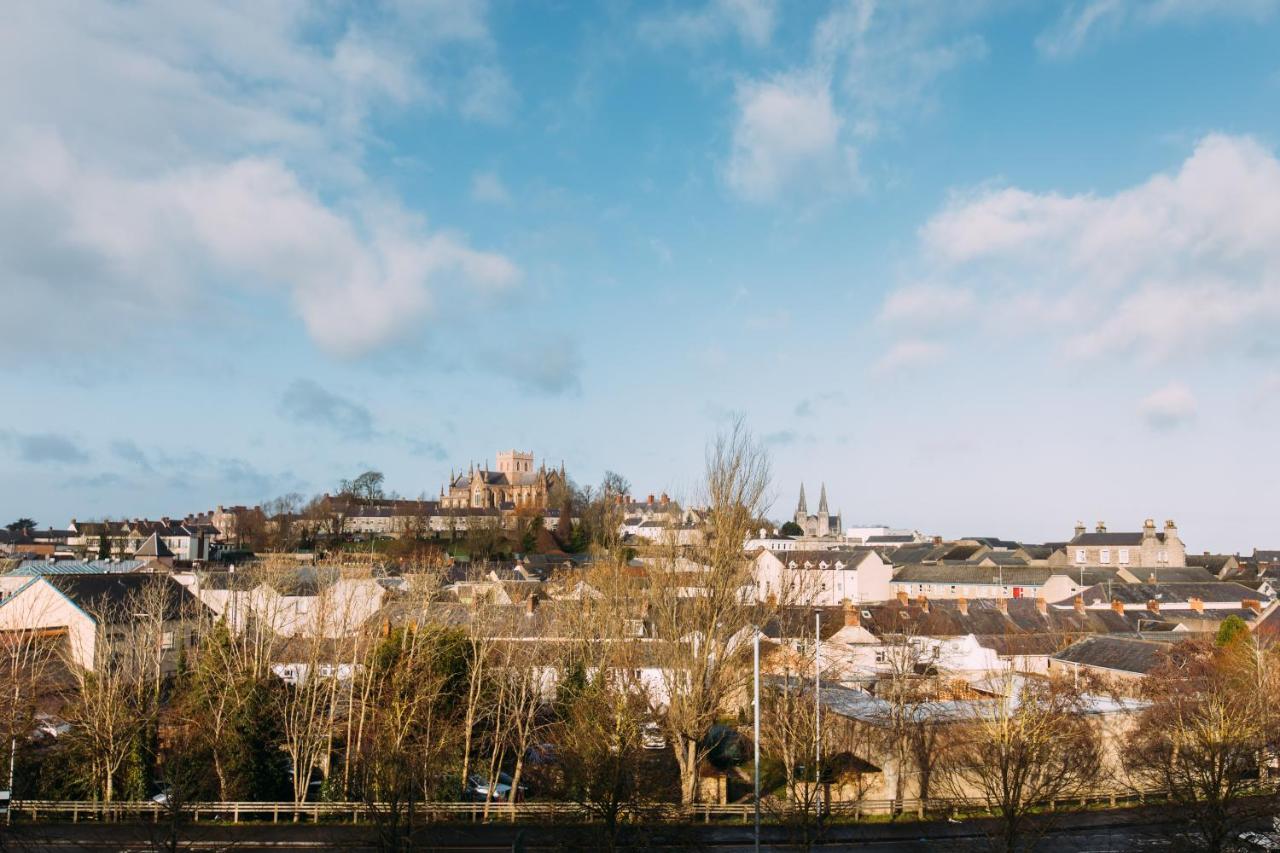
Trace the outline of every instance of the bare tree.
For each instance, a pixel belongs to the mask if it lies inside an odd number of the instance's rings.
[[[1144,678],[1144,696],[1150,703],[1131,732],[1126,757],[1129,772],[1140,787],[1164,789],[1176,807],[1173,811],[1181,839],[1193,839],[1195,849],[1216,853],[1231,848],[1236,832],[1250,818],[1274,813],[1276,805],[1273,787],[1264,777],[1276,756],[1277,713],[1273,702],[1280,684],[1275,651],[1261,648],[1247,632],[1222,649],[1202,643],[1183,643],[1171,651],[1166,662]]]
[[[1097,732],[1087,711],[1085,697],[1065,681],[1023,678],[1010,674],[1003,677],[1002,698],[984,704],[943,755],[944,779],[954,797],[980,799],[997,818],[993,840],[998,847],[1010,853],[1030,844],[1033,837],[1048,828],[1050,813],[1033,822],[1029,818],[1041,805],[1056,799],[1077,797],[1094,790],[1103,767]]]
[[[163,681],[183,633],[182,620],[170,577],[157,578],[118,601],[102,600],[87,607],[96,624],[91,668],[78,665],[77,644],[72,644],[68,665],[75,677],[77,691],[69,711],[75,737],[82,740],[90,757],[88,784],[108,804],[115,799],[121,769],[139,743],[154,737]]]
[[[751,633],[762,620],[755,598],[751,563],[741,550],[754,518],[761,515],[766,502],[770,471],[768,455],[740,421],[718,437],[707,452],[703,487],[707,506],[705,536],[699,545],[684,546],[672,537],[649,570],[655,651],[664,683],[666,727],[674,743],[681,776],[681,799],[687,804],[699,798],[699,769],[712,747],[705,736],[732,699],[742,699]]]
[[[28,742],[28,735],[34,729],[41,702],[56,690],[53,679],[58,661],[60,638],[55,631],[28,629],[0,630],[0,733],[9,747],[7,788],[13,795],[15,782],[15,769],[20,751]],[[7,613],[8,624],[29,626],[47,624],[46,614],[50,606],[48,601],[34,597],[8,602],[8,608],[20,611]]]

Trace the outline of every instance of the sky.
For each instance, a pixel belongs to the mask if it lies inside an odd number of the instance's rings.
[[[814,503],[821,483],[847,523],[884,523],[947,536],[996,535],[1030,541],[1068,539],[1076,520],[1136,531],[1147,517],[1176,520],[1190,551],[1280,546],[1280,0],[1135,0],[781,3],[774,0],[310,3],[54,2],[10,5],[0,43],[0,515],[62,527],[72,518],[173,516],[295,492],[318,493],[370,467],[403,496],[435,495],[451,470],[520,447],[590,483],[612,468],[630,479],[635,493],[694,497],[708,439],[739,415],[772,453],[774,517],[790,517],[801,481]]]

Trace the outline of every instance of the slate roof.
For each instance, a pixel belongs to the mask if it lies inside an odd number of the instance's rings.
[[[946,563],[905,565],[895,571],[893,579],[894,583],[977,585],[993,585],[1001,583],[1006,586],[1012,585],[1035,586],[1044,585],[1053,574],[1070,574],[1067,570],[1036,566],[1019,565],[1007,566],[984,566],[966,562],[944,562]]]
[[[1129,572],[1143,582],[1150,582],[1151,576],[1155,577],[1157,583],[1211,583],[1219,580],[1216,574],[1200,566],[1191,565],[1183,567],[1154,567],[1132,566],[1128,567]]]
[[[172,551],[159,536],[158,533],[153,532],[138,548],[133,556],[143,558],[172,558],[174,555]]]
[[[1143,539],[1143,534],[1140,530],[1136,532],[1088,532],[1076,535],[1070,540],[1069,545],[1095,546],[1141,546]],[[1164,533],[1157,533],[1157,538],[1163,541]]]
[[[1185,560],[1188,566],[1202,567],[1216,576],[1225,570],[1231,560],[1236,559],[1234,555],[1222,554],[1206,554],[1204,555],[1188,555]]]
[[[197,600],[180,584],[167,575],[132,574],[56,575],[46,577],[45,581],[56,588],[83,609],[106,609],[110,616],[126,622],[134,617],[124,611],[133,597],[142,593],[149,585],[157,583],[162,584],[166,595],[166,618],[176,618],[184,607],[192,606]]]
[[[1215,581],[1199,583],[1119,583],[1095,585],[1081,592],[1086,604],[1105,604],[1115,600],[1130,604],[1144,604],[1151,600],[1163,603],[1186,603],[1192,598],[1199,598],[1207,605],[1214,602],[1238,602],[1251,599],[1256,601],[1260,595],[1257,591],[1234,582]]]
[[[1162,662],[1173,644],[1167,641],[1110,636],[1093,636],[1084,638],[1052,656],[1057,661],[1144,675],[1150,672]]]
[[[52,562],[45,560],[26,560],[19,565],[8,574],[33,576],[87,574],[111,574],[132,572],[143,564],[140,560],[124,560],[117,562],[95,560],[91,561],[62,561]]]
[[[816,569],[822,562],[832,567],[837,563],[841,563],[848,568],[855,568],[874,551],[869,548],[847,548],[845,549],[819,550],[791,550],[771,551],[783,564],[788,566],[794,562],[798,568],[803,566],[807,561]]]

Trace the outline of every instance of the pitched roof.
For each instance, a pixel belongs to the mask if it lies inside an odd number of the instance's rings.
[[[105,611],[110,618],[117,621],[131,620],[133,615],[124,611],[132,601],[152,584],[161,584],[164,591],[166,618],[176,618],[184,607],[191,606],[197,601],[183,586],[167,575],[139,574],[69,575],[46,576],[45,581],[56,588],[83,609]]]
[[[1083,638],[1052,656],[1057,661],[1145,675],[1158,666],[1172,647],[1172,642],[1104,635]]]
[[[1005,566],[984,566],[966,562],[944,562],[940,563],[905,565],[896,570],[892,581],[898,583],[976,585],[1044,585],[1053,574],[1069,574],[1065,570],[1036,566],[1019,565]]]
[[[1198,598],[1207,605],[1213,602],[1240,602],[1246,600],[1258,600],[1259,592],[1238,583],[1222,581],[1203,582],[1142,583],[1136,584],[1124,583],[1099,584],[1081,592],[1086,604],[1107,604],[1114,600],[1132,604],[1142,604],[1153,600],[1161,603],[1188,602],[1193,598]]]
[[[172,558],[174,555],[170,548],[166,545],[157,532],[153,532],[138,548],[133,555],[138,558]]]
[[[1096,532],[1079,534],[1070,539],[1069,545],[1092,546],[1137,546],[1142,544],[1143,538],[1143,532]],[[1163,538],[1163,534],[1157,534],[1158,538]]]

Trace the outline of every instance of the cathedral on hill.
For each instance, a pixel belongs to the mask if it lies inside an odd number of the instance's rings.
[[[560,469],[547,469],[544,464],[534,469],[534,454],[512,450],[496,453],[496,470],[490,470],[486,464],[479,466],[472,464],[466,472],[459,472],[456,476],[451,473],[448,486],[440,490],[439,503],[442,509],[517,509],[524,508],[549,509],[552,490],[567,480],[562,462]]]
[[[833,538],[843,535],[842,519],[839,514],[833,515],[829,513],[825,484],[822,484],[817,515],[808,514],[804,485],[801,484],[798,503],[793,520],[801,529],[805,538]]]

